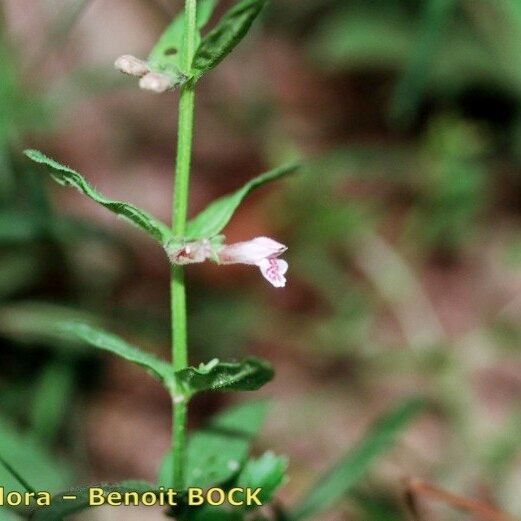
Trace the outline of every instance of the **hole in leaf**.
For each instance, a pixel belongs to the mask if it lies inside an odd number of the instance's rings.
[[[170,47],[164,51],[165,56],[170,56],[175,55],[178,53],[178,49],[174,47]]]

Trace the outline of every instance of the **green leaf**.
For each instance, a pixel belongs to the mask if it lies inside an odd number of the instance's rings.
[[[216,0],[199,0],[197,4],[197,25],[198,29],[203,29],[208,23],[215,9],[216,5]]]
[[[202,488],[225,482],[239,471],[247,456],[251,442],[263,423],[267,409],[267,402],[253,402],[241,405],[219,415],[211,421],[207,429],[195,432],[190,438],[187,453],[187,485],[194,483]]]
[[[241,0],[225,14],[214,29],[207,34],[196,51],[192,66],[192,75],[195,80],[199,79],[202,75],[216,66],[231,52],[247,33],[253,23],[268,0]]]
[[[283,484],[288,463],[287,458],[281,456],[277,456],[272,452],[267,452],[258,459],[250,459],[243,468],[237,479],[235,486],[242,488],[261,488],[262,490],[259,497],[264,505],[270,502],[276,490]]]
[[[267,413],[269,402],[265,400],[255,400],[236,405],[214,416],[211,420],[206,430],[217,430],[221,432],[227,431],[231,433],[238,434],[242,437],[251,441],[258,432],[264,422]]]
[[[4,467],[5,471],[7,471],[14,480],[23,487],[23,491],[34,492],[35,490],[18,472],[14,467],[12,467],[10,463],[1,456],[0,457],[0,466]]]
[[[148,64],[151,70],[170,75],[174,82],[183,81],[183,75],[185,82],[191,72],[183,69],[182,64],[184,29],[185,14],[183,10],[170,24],[165,30],[152,50],[148,58]],[[215,0],[199,0],[197,4],[197,25],[198,29],[202,29],[208,22],[214,10],[216,4]],[[199,46],[201,39],[199,30],[196,34],[195,49]]]
[[[59,360],[53,360],[46,364],[37,378],[33,390],[33,398],[30,408],[30,424],[36,437],[46,444],[51,445],[55,442],[61,427],[68,412],[75,384],[75,370],[72,364]]]
[[[267,410],[267,402],[263,401],[246,402],[214,417],[206,428],[195,432],[190,436],[187,449],[186,464],[186,486],[203,488],[224,483],[238,473],[246,460],[251,442],[263,423]],[[173,465],[172,454],[169,450],[162,463],[158,479],[160,485],[170,488]]]
[[[80,350],[73,350],[71,344],[56,327],[57,323],[69,321],[96,322],[96,318],[83,312],[63,306],[36,301],[20,301],[13,304],[4,305],[0,307],[0,335],[32,348],[42,345],[49,347],[67,356],[79,354]]]
[[[89,491],[92,487],[91,485],[72,489],[54,496],[52,499],[51,506],[45,507],[35,507],[30,521],[54,521],[61,520],[68,516],[79,513],[92,507],[89,503]],[[155,492],[155,487],[151,484],[140,481],[127,481],[118,484],[108,485],[100,485],[99,488],[102,488],[105,494],[113,492],[125,493],[130,492],[144,493],[147,492]],[[77,500],[63,499],[63,496],[75,495]]]
[[[0,466],[0,485],[8,491],[22,491],[21,486],[26,489],[57,491],[65,487],[70,478],[71,471],[50,455],[48,450],[35,439],[33,435],[19,430],[6,421],[0,418],[0,451],[2,462]],[[28,482],[30,479],[30,487]]]
[[[130,204],[125,202],[108,199],[98,192],[77,172],[59,163],[40,152],[35,150],[25,150],[25,155],[35,162],[46,165],[50,170],[51,175],[55,181],[64,186],[70,186],[74,187],[91,199],[118,215],[125,218],[143,230],[164,245],[173,238],[172,233],[168,226],[156,219],[146,212]]]
[[[56,324],[57,329],[65,336],[74,340],[79,340],[99,349],[107,351],[112,353],[147,370],[147,372],[162,382],[168,387],[171,383],[172,379],[170,366],[165,362],[152,355],[132,346],[119,337],[81,322],[64,322]]]
[[[187,236],[191,239],[196,239],[209,238],[218,235],[228,223],[236,210],[244,198],[255,189],[260,187],[269,182],[280,178],[293,172],[298,168],[298,164],[292,163],[267,172],[251,180],[238,190],[233,193],[218,199],[212,203],[204,210],[188,223],[187,228]]]
[[[290,516],[290,521],[295,521],[314,517],[331,507],[345,495],[364,475],[377,458],[387,451],[395,441],[397,437],[425,407],[425,401],[416,398],[412,398],[402,403],[394,409],[380,418],[361,442],[324,475],[320,477],[316,484],[298,505]]]
[[[254,358],[249,358],[242,362],[238,363],[224,363],[220,362],[216,359],[207,364],[202,364],[197,368],[192,367],[186,368],[175,373],[176,380],[191,394],[208,390],[219,391],[252,391],[257,390],[273,378],[273,370],[270,364],[262,360]]]

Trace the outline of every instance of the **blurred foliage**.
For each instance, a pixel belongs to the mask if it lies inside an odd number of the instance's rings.
[[[329,398],[343,409],[354,400],[363,414],[385,395],[420,388],[437,406],[431,420],[443,431],[442,448],[410,449],[403,459],[453,490],[480,491],[514,514],[521,514],[518,481],[520,448],[519,382],[507,372],[518,367],[520,341],[518,284],[520,263],[521,63],[521,4],[516,0],[276,0],[264,17],[267,37],[275,35],[298,50],[300,72],[320,81],[314,96],[333,91],[335,125],[326,125],[320,144],[302,172],[275,189],[266,212],[284,243],[289,244],[290,296],[272,300],[267,312],[265,294],[240,282],[223,288],[209,283],[204,272],[194,274],[190,336],[199,357],[240,355],[251,346],[270,344],[308,378],[319,376]],[[78,261],[80,248],[88,247],[111,259],[124,253],[129,265],[133,262],[124,238],[118,242],[92,225],[55,215],[42,179],[19,154],[28,138],[52,141],[52,125],[58,108],[43,88],[29,88],[15,41],[7,43],[4,33],[0,50],[0,330],[5,358],[0,377],[2,423],[7,437],[28,436],[39,457],[45,459],[58,440],[68,446],[62,423],[88,359],[62,343],[46,327],[50,320],[100,316],[121,277]],[[338,511],[359,520],[406,519],[394,476],[374,471],[355,486]],[[278,101],[264,111],[264,100],[253,99],[228,117],[252,117],[245,131],[266,144],[265,161],[272,162],[275,151],[307,148],[298,139],[280,140]],[[442,279],[447,288],[438,288],[439,272],[483,283],[469,299],[484,300],[471,324],[453,332],[446,318],[468,304],[459,300],[451,278]],[[161,343],[168,330],[162,306],[142,312],[112,308],[112,315],[125,316],[129,331]],[[363,119],[368,106],[382,117],[358,133],[350,118],[354,113]],[[309,114],[305,105],[300,116],[313,129],[329,116]],[[362,105],[344,113],[343,99],[361,100],[355,82],[364,86]],[[221,119],[224,113],[218,92],[212,92],[211,110]],[[302,385],[305,398],[311,402],[315,381]],[[96,91],[102,83],[90,75],[84,87]],[[444,304],[432,297],[436,293],[457,295]],[[482,373],[489,371],[496,377],[488,382]],[[441,314],[442,305],[455,308]],[[67,469],[55,481],[71,475]]]
[[[36,488],[48,487],[56,491],[69,484],[73,473],[71,465],[57,462],[53,451],[59,441],[62,447],[67,446],[73,422],[69,421],[65,430],[65,418],[74,412],[72,404],[79,383],[78,374],[85,369],[86,358],[57,337],[52,325],[53,320],[92,315],[104,293],[91,294],[92,284],[85,286],[81,277],[89,273],[73,265],[73,254],[81,242],[108,245],[108,235],[90,224],[55,216],[42,176],[21,158],[20,151],[30,136],[51,135],[57,113],[65,106],[56,103],[55,92],[40,89],[34,84],[28,87],[27,70],[14,43],[7,40],[5,17],[0,16],[0,186],[0,333],[4,360],[0,377],[0,446],[4,455],[20,474],[34,476],[32,484]],[[54,31],[49,37],[49,45],[60,45],[80,11],[76,11],[83,2],[61,12]],[[15,486],[6,467],[0,469],[0,483],[9,489]],[[100,271],[100,281],[113,282]],[[32,65],[31,73],[36,75],[36,68]]]

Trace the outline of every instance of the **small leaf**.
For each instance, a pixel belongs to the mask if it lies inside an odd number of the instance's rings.
[[[126,360],[146,369],[148,373],[160,380],[168,387],[172,381],[170,366],[165,362],[150,354],[130,345],[117,336],[96,328],[84,323],[78,322],[62,322],[57,325],[58,331],[69,338],[82,341],[96,348],[110,352]]]
[[[250,459],[243,468],[237,479],[235,486],[242,488],[261,488],[262,490],[258,497],[264,505],[270,502],[276,490],[283,484],[288,463],[287,458],[281,456],[277,456],[272,452],[267,452],[258,459]]]
[[[174,82],[181,76],[185,76],[185,82],[191,71],[183,70],[182,64],[184,29],[185,13],[183,9],[180,14],[176,16],[165,30],[152,50],[148,58],[148,64],[151,70],[170,75]],[[216,2],[215,0],[199,0],[197,3],[197,25],[198,29],[202,29],[208,22],[214,10]],[[199,30],[196,35],[195,48],[199,46],[201,38]]]
[[[25,150],[25,155],[35,162],[46,165],[50,170],[51,175],[55,181],[64,186],[70,186],[74,187],[91,199],[115,213],[125,218],[142,229],[162,244],[165,244],[173,238],[171,230],[163,223],[156,219],[146,212],[126,202],[111,200],[106,198],[95,190],[79,173],[59,163],[40,152],[35,150]]]
[[[266,404],[262,402],[253,402],[237,407],[218,416],[211,422],[207,429],[195,432],[190,438],[187,453],[187,465],[186,482],[187,486],[195,485],[203,488],[224,482],[239,472],[247,456],[252,439],[259,429],[264,419],[266,411]]]
[[[290,521],[295,521],[315,517],[321,512],[330,508],[346,494],[363,476],[375,460],[390,448],[398,436],[425,407],[425,402],[419,399],[413,398],[404,402],[394,409],[380,418],[361,442],[343,458],[331,469],[323,475],[290,516]]]
[[[187,230],[187,236],[191,239],[196,239],[209,238],[218,235],[228,223],[236,210],[244,198],[255,189],[260,187],[269,182],[277,179],[294,172],[298,168],[298,164],[294,163],[267,172],[251,180],[240,189],[233,193],[218,199],[212,203],[204,210],[188,223]]]
[[[215,28],[206,35],[198,48],[194,57],[192,68],[192,77],[196,80],[220,63],[236,46],[243,38],[246,34],[268,0],[241,0],[224,15]]]
[[[35,507],[31,517],[31,521],[55,521],[63,519],[74,514],[76,514],[93,507],[89,503],[89,491],[93,486],[86,486],[75,488],[53,496],[50,506],[44,507]],[[105,494],[113,492],[125,493],[130,492],[144,493],[147,492],[155,492],[155,487],[151,484],[140,481],[127,481],[118,484],[108,485],[100,485],[99,488],[103,489]],[[64,499],[64,496],[69,496],[71,495],[76,496],[76,500]]]
[[[217,360],[215,360],[206,365],[202,364],[199,368],[190,367],[179,371],[175,373],[176,380],[191,394],[208,390],[219,391],[254,391],[259,389],[273,378],[273,370],[270,364],[262,360],[254,358],[249,358],[242,362],[238,363],[222,363]]]
[[[263,423],[267,410],[267,402],[263,401],[246,402],[215,416],[206,428],[195,432],[189,437],[186,460],[186,486],[203,488],[224,483],[239,472],[246,460],[251,442]],[[170,450],[163,460],[158,479],[159,485],[170,487],[173,466],[172,453]]]
[[[227,431],[231,433],[239,434],[244,438],[250,440],[257,434],[264,422],[268,409],[269,402],[265,400],[256,400],[238,404],[214,416],[211,420],[208,426],[208,430],[212,430]]]

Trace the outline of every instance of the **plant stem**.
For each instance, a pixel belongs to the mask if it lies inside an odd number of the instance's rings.
[[[195,96],[193,83],[189,82],[181,89],[179,105],[178,135],[174,193],[172,211],[172,228],[175,235],[180,238],[184,237],[186,228],[193,132],[194,106]],[[174,372],[184,368],[188,365],[186,297],[184,274],[183,266],[175,266],[171,267],[172,363]],[[184,488],[185,451],[186,447],[187,399],[180,396],[173,396],[172,441],[173,465],[173,487],[179,490]],[[190,71],[195,48],[196,26],[196,0],[185,0],[185,19],[182,64],[184,71]]]

